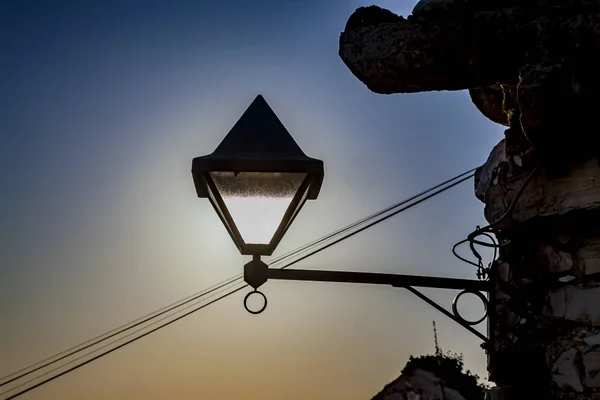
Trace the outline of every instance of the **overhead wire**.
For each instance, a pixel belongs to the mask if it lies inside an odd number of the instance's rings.
[[[369,228],[386,220],[427,200],[452,188],[474,176],[473,173],[455,182],[424,197],[381,218],[364,226],[359,229],[348,234],[340,238],[297,259],[286,265],[286,268],[320,252]]]
[[[140,335],[118,345],[85,361],[29,387],[19,392],[8,397],[3,400],[11,400],[16,398],[58,378],[76,370],[94,361],[128,345],[184,318],[216,302],[244,289],[248,285],[244,285],[226,293],[207,303],[197,307],[163,324]]]
[[[136,327],[177,308],[196,300],[201,297],[209,294],[237,280],[241,279],[244,275],[240,274],[232,277],[201,291],[188,296],[136,319],[85,341],[62,351],[10,374],[0,378],[0,387],[4,386],[71,356],[79,352],[87,349],[116,336],[128,330]],[[288,257],[288,255],[284,255],[273,261],[273,263],[277,263]]]
[[[454,183],[423,198],[414,203],[413,203],[382,218],[364,227],[341,238],[294,261],[281,268],[286,268],[315,254],[340,242],[381,222],[388,219],[397,214],[418,204],[459,184],[471,178],[474,174],[471,174]],[[13,397],[9,397],[7,400],[11,399],[30,390],[34,389],[40,385],[64,375],[64,373],[60,373],[54,377],[49,378],[49,380],[43,381],[24,391],[19,393]],[[220,298],[223,298],[240,290],[248,286],[249,285],[245,285]],[[138,338],[135,338],[125,344],[127,344],[140,338],[146,336],[146,333]],[[471,170],[457,176],[458,178],[464,176],[473,170]],[[100,356],[108,354],[114,350],[113,349],[99,355]],[[81,366],[85,365],[89,362],[87,361],[74,368],[78,368]],[[157,328],[159,329],[175,321],[172,321]],[[373,215],[381,215],[383,212],[379,212]],[[387,211],[395,207],[388,207]],[[434,186],[439,188],[442,184]],[[239,278],[232,278],[231,281],[232,281]],[[69,369],[65,373],[69,372],[73,369]],[[432,189],[425,191],[426,194]],[[450,182],[456,178],[446,181]],[[408,200],[401,202],[405,204]],[[97,359],[95,356],[91,361]],[[196,311],[204,307],[199,307]],[[211,302],[206,305],[212,304],[214,302]],[[368,217],[362,220],[368,220]],[[322,240],[318,240],[315,242],[319,242]],[[344,228],[340,231],[346,230]],[[326,235],[330,237],[333,235]],[[179,316],[176,320],[180,319]],[[356,225],[356,223],[350,225]],[[119,349],[122,346],[118,346]],[[413,197],[418,197],[418,195]],[[39,379],[39,377],[34,379]]]
[[[280,269],[285,269],[336,244],[353,236],[392,217],[454,187],[463,182],[473,177],[474,168],[429,189],[369,216],[337,231],[289,253],[284,255],[273,261],[274,264],[310,248],[310,247],[323,242],[336,236],[337,234],[345,232],[363,223],[380,216],[421,196],[420,195],[428,193],[450,182],[455,181],[455,182],[395,211],[376,220],[348,234],[297,259],[290,262]],[[142,338],[177,321],[241,290],[249,286],[246,284],[229,292],[178,317],[106,351],[70,368],[29,387],[5,399],[10,400],[15,398],[92,362]],[[211,292],[230,284],[242,277],[240,276],[227,279],[225,284],[219,284],[214,287]],[[179,307],[199,298],[193,295],[192,298],[176,306]],[[125,329],[126,331],[142,324],[140,322]],[[41,377],[39,376],[17,387],[20,387]],[[160,311],[162,312],[149,319],[155,318],[167,312],[168,311]],[[103,341],[118,335],[114,333],[112,336],[101,339]],[[59,367],[47,373],[49,373],[63,367]],[[71,355],[84,349],[83,347]],[[16,390],[14,388],[4,393]],[[109,347],[107,344],[101,348]],[[79,347],[75,345],[72,349]],[[64,355],[63,359],[69,357]],[[38,365],[44,361],[34,364]],[[45,367],[41,367],[35,370],[38,370]],[[121,338],[114,341],[123,340]],[[35,371],[30,371],[27,375]],[[161,310],[165,310],[164,306]],[[129,334],[126,337],[133,335]],[[58,361],[56,360],[50,364]],[[114,332],[114,330],[108,332]]]
[[[186,297],[120,326],[102,334],[94,337],[33,364],[0,378],[0,387],[4,386],[21,379],[31,374],[97,345],[102,342],[117,336],[129,330],[146,323],[179,307],[194,301],[219,289],[237,280],[242,279],[243,275],[239,274],[204,290]],[[291,257],[328,240],[335,236],[348,231],[365,222],[373,219],[445,185],[469,174],[474,172],[475,168],[465,172],[390,206],[337,230],[274,259],[270,264],[275,265]]]
[[[379,211],[335,231],[321,238],[307,244],[286,254],[286,257],[295,255],[309,248],[326,241],[342,233],[349,231],[357,226],[375,218],[401,206],[402,206],[443,186],[474,172],[476,168],[467,171],[443,182],[420,192],[393,205],[387,207]]]
[[[85,354],[80,356],[39,375],[24,382],[1,393],[0,396],[4,395],[17,389],[23,387],[32,382],[59,370],[70,364],[72,364],[94,353],[111,346],[115,343],[132,336],[143,331],[151,326],[155,325],[160,322],[168,319],[172,317],[172,315],[168,315],[152,322],[145,326],[135,330],[108,343]],[[174,314],[184,311],[196,305],[206,298],[202,298],[197,300],[196,303],[189,304],[182,308],[177,310]],[[227,288],[221,288],[221,290],[208,296],[209,298],[219,294],[227,290]]]
[[[233,282],[236,278],[232,278],[208,288],[194,295],[189,296],[180,301],[164,307],[121,326],[104,333],[75,346],[69,348],[55,355],[38,362],[30,366],[15,372],[3,378],[15,376],[8,380],[0,383],[0,387],[4,386],[49,366],[72,356],[79,352],[86,350],[102,342],[112,338],[162,315],[211,293]],[[28,370],[30,368],[34,369]]]

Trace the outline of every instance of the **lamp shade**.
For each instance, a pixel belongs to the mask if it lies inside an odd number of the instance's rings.
[[[271,255],[305,202],[318,198],[324,175],[323,161],[306,156],[262,96],[258,95],[212,154],[195,158],[192,164],[192,173],[197,194],[201,198],[208,198],[241,253],[255,255]]]

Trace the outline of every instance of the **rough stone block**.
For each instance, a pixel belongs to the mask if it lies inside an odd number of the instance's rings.
[[[600,185],[595,182],[600,182],[600,168],[597,159],[592,159],[584,163],[574,166],[566,176],[558,178],[550,179],[543,172],[538,172],[525,189],[514,210],[512,217],[516,222],[524,222],[536,217],[561,216],[573,211],[600,209]],[[512,178],[498,185],[489,187],[485,197],[486,201],[485,216],[488,221],[494,221],[503,214],[508,204],[512,202],[528,174],[524,172],[521,176]]]
[[[567,286],[550,293],[549,298],[549,304],[551,311],[551,316],[557,318],[563,318],[567,320],[574,321],[588,322],[594,325],[600,325],[600,287],[594,287],[588,288],[580,286]]]
[[[583,355],[583,362],[585,369],[585,383],[587,387],[594,388],[600,388],[600,352],[593,351]]]
[[[589,346],[593,346],[600,345],[600,334],[596,334],[587,337],[583,339],[585,343],[589,345]]]
[[[538,257],[543,264],[549,272],[557,273],[571,270],[575,264],[574,258],[572,254],[564,251],[557,250],[554,246],[548,245],[542,245],[538,252]]]
[[[587,275],[593,274],[600,273],[600,238],[595,238],[587,240],[585,245],[580,248],[578,252],[577,257],[579,261],[579,267],[582,272]]]
[[[555,318],[565,318],[566,314],[566,290],[563,288],[549,294],[549,310],[548,314]]]
[[[577,392],[583,392],[584,388],[582,383],[582,379],[580,375],[579,369],[577,366],[577,361],[579,354],[575,348],[571,348],[560,355],[553,367],[552,372],[552,378],[559,388],[569,388]]]
[[[481,201],[485,202],[487,191],[488,193],[490,187],[498,184],[497,176],[499,167],[503,164],[506,164],[505,143],[505,139],[502,139],[492,150],[485,164],[478,168],[475,173],[474,183],[475,187],[475,196]]]

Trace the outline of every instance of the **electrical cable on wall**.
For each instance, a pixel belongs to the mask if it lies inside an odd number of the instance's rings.
[[[510,240],[496,241],[491,234],[496,235],[501,232],[497,228],[500,224],[511,216],[520,198],[531,181],[533,177],[539,170],[541,164],[538,164],[527,176],[510,204],[500,217],[491,223],[483,227],[477,226],[475,230],[468,235],[467,238],[455,244],[452,249],[453,254],[460,260],[478,268],[478,275],[485,277],[488,270],[483,268],[483,263],[481,254],[477,251],[475,246],[477,245],[494,249],[494,253],[492,262],[496,260],[498,254],[497,251],[500,247],[504,247],[510,244]],[[457,254],[456,248],[464,243],[468,243],[473,255],[478,261],[477,263],[466,259]],[[491,243],[486,242],[476,239],[480,236],[484,236],[491,240]]]

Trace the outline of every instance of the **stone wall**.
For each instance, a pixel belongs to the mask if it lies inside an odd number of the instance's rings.
[[[493,347],[490,356],[490,379],[505,385],[528,385],[532,380],[541,385],[548,379],[555,398],[591,398],[596,393],[600,394],[600,379],[595,378],[600,369],[600,222],[597,204],[600,197],[595,181],[600,172],[597,160],[593,159],[572,166],[562,175],[552,176],[542,169],[529,183],[516,204],[512,217],[502,228],[502,235],[511,241],[510,245],[502,249],[495,266],[500,281],[507,284],[497,286],[495,297],[498,302],[496,309],[499,316],[494,325]],[[510,155],[497,149],[505,146],[501,142],[476,176],[476,194],[486,203],[485,214],[489,221],[495,221],[513,200],[527,174],[501,176]],[[524,357],[531,361],[523,363]]]
[[[557,398],[600,399],[600,223],[600,146],[596,144],[598,111],[600,107],[600,0],[422,0],[407,19],[375,6],[360,8],[351,16],[340,38],[339,55],[352,73],[373,92],[383,94],[468,89],[474,106],[489,119],[507,127],[504,138],[491,152],[487,162],[476,171],[475,194],[485,205],[485,217],[493,226],[492,232],[505,243],[490,271],[496,287],[492,294],[491,340],[488,347],[490,379],[498,385],[497,396],[505,387],[512,398]]]

